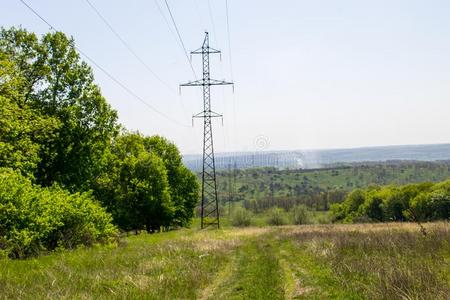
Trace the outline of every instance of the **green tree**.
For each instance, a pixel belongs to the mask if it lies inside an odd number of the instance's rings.
[[[438,189],[431,192],[419,194],[416,198],[412,199],[411,203],[410,214],[410,218],[416,221],[448,220],[450,219],[450,193],[442,189]]]
[[[0,51],[13,58],[17,68],[17,72],[22,78],[22,82],[19,86],[22,96],[18,105],[26,105],[38,111],[47,118],[54,118],[58,120],[59,124],[56,129],[57,139],[44,139],[39,148],[39,162],[35,173],[37,181],[43,185],[49,186],[55,182],[59,182],[72,191],[89,189],[93,179],[99,176],[104,166],[103,154],[118,131],[117,114],[106,102],[94,80],[91,68],[81,60],[75,48],[73,39],[69,39],[61,32],[49,33],[38,39],[35,34],[22,29],[1,29],[0,36]]]
[[[366,198],[365,191],[364,191],[360,189],[357,189],[349,193],[342,204],[344,212],[347,215],[358,211],[359,207],[365,202],[365,196]]]
[[[108,171],[102,174],[96,181],[95,194],[104,204],[112,214],[117,225],[124,230],[140,230],[145,228],[149,232],[158,231],[161,226],[166,227],[170,226],[174,216],[175,209],[170,194],[170,189],[167,172],[163,160],[155,153],[146,150],[143,137],[137,133],[124,133],[116,139],[108,156]]]
[[[167,172],[171,199],[173,201],[175,210],[172,225],[185,226],[190,222],[193,216],[195,206],[197,205],[199,197],[199,185],[196,176],[182,164],[182,158],[176,146],[165,138],[160,136],[144,137],[144,143],[147,151],[154,153],[160,157],[164,163]]]
[[[383,221],[384,217],[383,208],[383,199],[379,196],[375,194],[368,196],[362,207],[363,213],[362,211],[362,215],[366,216],[372,220],[379,221]]]
[[[56,139],[56,131],[59,127],[59,121],[55,118],[46,116],[34,109],[24,102],[24,92],[23,94],[24,79],[18,70],[17,66],[6,53],[0,51],[0,148],[0,167],[9,167],[19,170],[24,174],[30,177],[37,171],[37,167],[41,160],[39,153],[43,142]]]

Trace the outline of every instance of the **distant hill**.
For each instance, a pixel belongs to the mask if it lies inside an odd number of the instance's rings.
[[[219,170],[234,167],[241,169],[257,167],[298,168],[318,168],[334,164],[343,163],[386,161],[393,160],[427,161],[450,160],[450,144],[434,144],[432,145],[419,145],[389,146],[371,147],[344,149],[315,150],[275,151],[253,152],[223,153],[216,154],[216,168]],[[202,165],[202,155],[185,155],[183,159],[187,167],[194,171],[201,171]]]

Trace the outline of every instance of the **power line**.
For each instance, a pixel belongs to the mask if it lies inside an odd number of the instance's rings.
[[[50,30],[56,30],[53,26],[42,17],[30,6],[24,1],[22,0],[18,0],[23,4],[39,18],[45,23],[49,26]]]
[[[229,11],[228,0],[225,0],[226,10],[226,18],[227,34],[229,55],[230,59],[229,58],[230,66],[231,80],[233,80],[233,71],[232,62],[231,43],[230,33],[229,18]]]
[[[193,0],[193,1],[195,5],[196,11],[198,16],[198,20],[200,25],[200,30],[206,30],[207,28],[203,19],[203,17],[200,10],[200,7],[197,0]]]
[[[214,37],[214,41],[216,45],[214,46],[219,47],[219,44],[217,42],[217,35],[216,33],[214,20],[212,12],[211,4],[210,0],[207,1],[209,14],[211,21]]]
[[[193,67],[192,63],[190,59],[182,38],[175,21],[174,17],[172,13],[169,5],[167,0],[164,0],[173,24],[175,28],[177,34],[181,45],[183,49],[185,56],[187,60],[194,75],[195,79],[197,79],[196,73]]]
[[[177,93],[170,85],[159,77],[139,55],[134,51],[128,43],[124,40],[100,12],[97,7],[94,6],[91,1],[87,0],[85,0],[90,7],[97,15],[110,30],[119,40],[125,47],[143,66],[161,83],[169,90],[173,93]],[[183,103],[180,97],[179,98],[181,108],[185,115],[187,115],[187,113]]]
[[[178,43],[178,38],[170,25],[168,20],[161,7],[158,2],[158,0],[154,0],[155,5],[156,5],[158,10],[160,14],[164,20],[171,34],[175,41],[176,42]]]
[[[227,37],[228,41],[229,62],[230,72],[230,76],[232,81],[234,80],[233,77],[233,68],[232,59],[231,42],[231,38],[229,20],[229,9],[228,0],[225,0],[226,16]],[[233,101],[233,113],[234,129],[233,127],[234,135],[235,139],[237,139],[237,121],[236,106],[236,102],[234,92],[232,97]]]
[[[161,83],[166,86],[169,90],[174,91],[172,87],[158,76],[149,66],[149,65],[145,63],[143,59],[137,55],[137,54],[130,46],[118,33],[106,19],[99,11],[89,0],[85,0],[90,7],[97,15],[110,30],[120,41],[131,54]]]
[[[94,65],[108,77],[118,85],[129,94],[141,102],[147,107],[151,109],[154,113],[155,112],[168,120],[177,124],[184,127],[190,127],[190,126],[183,124],[160,111],[150,104],[148,103],[142,98],[135,93],[129,88],[117,79],[96,62],[95,60],[90,57],[78,47],[74,44],[74,48]],[[49,26],[52,31],[59,31],[52,25],[36,11],[27,3],[23,0],[18,0],[23,4],[34,14],[45,23]]]
[[[159,0],[154,0],[154,2],[160,15],[161,15],[169,31],[174,39],[176,43],[178,43],[178,39],[175,33],[170,25],[168,20],[161,7],[158,1]],[[181,101],[181,97],[179,97],[181,106],[185,114],[188,115],[188,113],[187,113],[184,105],[182,99]],[[181,96],[180,94],[179,96]]]

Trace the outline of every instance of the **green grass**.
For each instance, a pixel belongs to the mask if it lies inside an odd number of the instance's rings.
[[[78,249],[73,251],[63,251],[27,260],[0,260],[0,298],[7,299],[226,299],[445,299],[450,293],[450,225],[446,223],[425,224],[428,234],[424,237],[416,224],[383,224],[347,225],[318,225],[247,228],[242,229],[228,228],[217,230],[199,230],[194,225],[189,229],[149,235],[145,234],[123,238],[120,245]]]
[[[213,294],[213,299],[284,299],[283,278],[282,273],[277,258],[277,250],[272,243],[272,239],[266,236],[250,240],[237,250],[230,276],[219,287],[217,294]]]

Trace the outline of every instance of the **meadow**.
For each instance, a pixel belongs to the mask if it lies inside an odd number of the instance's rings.
[[[450,294],[450,225],[446,222],[424,224],[425,234],[413,223],[348,224],[234,228],[228,227],[218,230],[199,230],[195,224],[192,228],[160,233],[133,235],[121,238],[118,244],[88,248],[82,247],[72,251],[63,250],[33,258],[22,260],[0,259],[0,297],[4,299],[238,299],[447,299]]]

